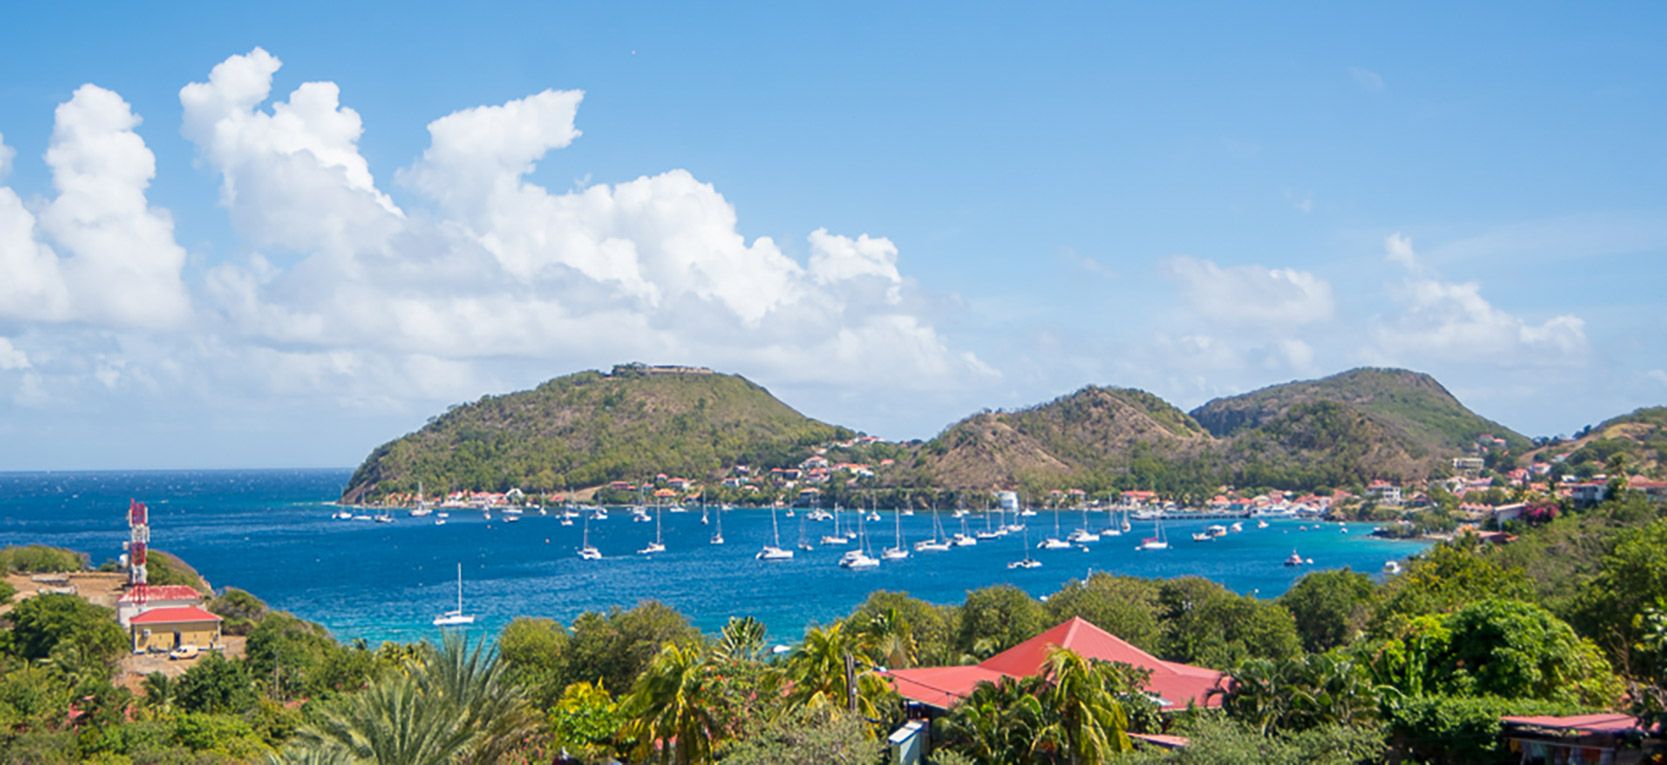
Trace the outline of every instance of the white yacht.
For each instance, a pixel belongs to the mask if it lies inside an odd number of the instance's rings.
[[[1055,519],[1055,535],[1047,538],[1037,546],[1041,549],[1053,550],[1070,549],[1072,545],[1065,539],[1063,539],[1060,531],[1059,512],[1056,507],[1054,511]]]
[[[656,526],[656,533],[655,540],[642,549],[637,552],[641,555],[647,555],[667,551],[662,539],[661,511],[657,507],[654,519]]]
[[[775,508],[772,506],[772,518],[773,544],[764,546],[755,556],[756,559],[770,561],[791,560],[794,555],[794,551],[782,549],[779,542],[779,529]]]
[[[1030,569],[1039,567],[1043,564],[1029,555],[1028,532],[1025,532],[1024,540],[1022,547],[1025,551],[1025,557],[1021,560],[1008,563],[1008,569]]]
[[[1163,528],[1161,515],[1155,519],[1155,536],[1144,539],[1137,549],[1153,551],[1168,549],[1169,545],[1165,534]]]
[[[473,624],[476,616],[463,613],[461,574],[461,563],[458,563],[457,568],[458,577],[457,582],[457,609],[449,611],[435,618],[432,622],[433,626],[447,627]]]
[[[895,513],[894,517],[895,523],[895,546],[882,551],[882,558],[886,560],[899,560],[906,559],[910,554],[905,544],[901,530],[901,513]]]
[[[944,540],[941,525],[938,514],[934,507],[933,514],[933,522],[934,534],[932,539],[916,543],[913,548],[918,552],[941,552],[950,550],[950,544]]]
[[[588,534],[590,520],[591,516],[587,516],[583,528],[583,542],[582,546],[578,551],[579,557],[584,560],[602,560],[602,555],[598,548],[594,547],[589,541]]]

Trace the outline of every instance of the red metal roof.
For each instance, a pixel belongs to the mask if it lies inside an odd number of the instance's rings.
[[[201,599],[202,595],[191,587],[182,585],[146,585],[146,601],[168,600]],[[132,589],[121,596],[120,602],[136,602],[136,593]]]
[[[130,620],[130,624],[168,623],[191,622],[222,621],[221,617],[200,608],[189,606],[151,609],[135,616]]]
[[[1612,713],[1593,714],[1566,716],[1506,716],[1501,718],[1504,722],[1540,728],[1575,731],[1583,733],[1623,733],[1640,727],[1640,721],[1631,715]]]
[[[1158,659],[1079,617],[1073,618],[974,666],[906,669],[890,671],[896,690],[905,697],[940,708],[949,708],[970,693],[979,682],[993,682],[1003,676],[1026,677],[1039,674],[1046,663],[1046,655],[1052,645],[1067,648],[1087,658],[1129,664],[1152,672],[1145,690],[1159,697],[1162,708],[1181,708],[1191,701],[1203,706],[1219,706],[1220,698],[1207,695],[1223,676],[1217,671]]]

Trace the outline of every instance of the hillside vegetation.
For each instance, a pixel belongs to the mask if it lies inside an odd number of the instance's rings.
[[[851,436],[849,431],[807,418],[773,397],[767,390],[739,376],[710,373],[651,374],[641,367],[623,366],[608,374],[590,370],[551,380],[533,390],[483,398],[474,403],[454,407],[418,431],[378,447],[357,470],[343,494],[344,502],[393,491],[415,491],[420,479],[429,492],[458,489],[547,491],[598,485],[615,480],[640,479],[660,472],[704,479],[737,463],[770,465],[804,452],[809,446]]]
[[[1386,433],[1402,439],[1409,450],[1458,451],[1471,444],[1478,435],[1489,434],[1505,439],[1510,449],[1520,452],[1531,447],[1528,439],[1504,426],[1471,412],[1437,381],[1427,374],[1397,369],[1360,368],[1314,381],[1298,381],[1268,387],[1246,394],[1213,400],[1192,411],[1192,417],[1217,437],[1227,437],[1258,426],[1300,404],[1329,401],[1360,411]]]
[[[1584,473],[1606,472],[1612,466],[1630,474],[1659,475],[1667,465],[1667,406],[1639,408],[1631,413],[1610,419],[1594,427],[1575,440],[1545,447],[1534,454],[1548,459],[1558,455],[1567,455],[1564,464],[1570,469]]]
[[[1080,488],[1091,491],[1145,489],[1185,498],[1212,494],[1222,485],[1311,489],[1359,486],[1377,478],[1401,483],[1449,475],[1452,457],[1473,453],[1478,437],[1486,434],[1507,441],[1489,457],[1516,460],[1531,447],[1523,436],[1469,410],[1431,376],[1401,369],[1358,369],[1318,380],[1292,382],[1209,402],[1189,414],[1142,390],[1091,386],[1025,410],[981,412],[951,425],[931,441],[835,447],[826,453],[830,460],[889,465],[864,487],[959,490]],[[665,473],[710,481],[737,463],[761,468],[797,466],[814,448],[851,437],[853,431],[808,419],[744,378],[698,370],[667,372],[631,365],[606,374],[590,371],[555,379],[531,391],[491,397],[447,411],[419,431],[379,447],[361,466],[342,497],[348,502],[416,489],[419,478],[430,491],[520,488],[528,492],[574,489]],[[1667,408],[1655,408],[1612,420],[1583,440],[1563,445],[1571,460],[1600,465],[1618,451],[1637,469],[1657,470],[1667,452]]]

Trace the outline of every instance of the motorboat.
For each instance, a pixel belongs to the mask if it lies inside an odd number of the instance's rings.
[[[1242,522],[1235,522],[1229,526],[1229,531],[1234,533],[1238,533],[1243,531],[1243,526]]]
[[[1200,532],[1198,533],[1193,533],[1191,536],[1194,542],[1207,542],[1212,541],[1215,537],[1207,533]]]
[[[1256,528],[1260,529],[1264,529],[1269,528],[1270,524],[1265,520],[1258,519]]]
[[[1076,529],[1067,538],[1069,542],[1079,544],[1084,544],[1092,542],[1097,542],[1101,540],[1101,535],[1084,529]]]
[[[476,616],[469,614],[465,614],[463,610],[461,572],[461,563],[457,564],[457,608],[433,619],[432,624],[441,627],[460,626],[474,624]]]
[[[351,520],[353,516],[352,512],[345,509],[332,513],[331,518],[338,520]]]
[[[1305,562],[1298,552],[1293,551],[1292,555],[1285,559],[1284,565],[1288,567],[1294,567],[1303,565]]]
[[[1212,537],[1212,538],[1225,536],[1228,532],[1227,527],[1217,524],[1212,524],[1206,528],[1205,533]]]
[[[1384,573],[1393,575],[1401,573],[1402,569],[1401,565],[1396,561],[1391,560],[1385,563],[1383,569]]]

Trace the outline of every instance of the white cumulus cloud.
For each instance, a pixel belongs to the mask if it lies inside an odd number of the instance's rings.
[[[155,157],[135,130],[141,120],[117,93],[86,84],[56,110],[54,128],[45,157],[57,194],[34,216],[12,189],[0,186],[0,268],[8,277],[0,282],[0,315],[43,321],[76,321],[105,326],[165,329],[180,327],[191,316],[191,300],[180,275],[186,252],[174,241],[171,215],[148,204],[146,191],[155,173]],[[8,165],[14,150],[4,149],[2,165]]]
[[[1584,320],[1574,315],[1556,315],[1536,325],[1497,307],[1482,296],[1479,282],[1446,282],[1429,275],[1408,238],[1396,233],[1385,239],[1386,259],[1401,266],[1408,274],[1392,291],[1402,306],[1399,315],[1378,318],[1373,331],[1380,350],[1395,358],[1423,356],[1480,359],[1514,358],[1532,363],[1580,361],[1588,347]]]
[[[1335,313],[1335,303],[1329,282],[1309,272],[1285,268],[1268,268],[1257,265],[1246,265],[1223,268],[1211,261],[1184,255],[1173,255],[1160,260],[1159,267],[1179,285],[1182,293],[1195,311],[1209,319],[1232,324],[1249,323],[1264,326],[1296,326],[1328,320]]]
[[[260,49],[216,65],[207,82],[184,87],[185,134],[222,179],[222,199],[237,225],[258,244],[299,252],[298,261],[255,254],[210,269],[204,286],[220,316],[243,338],[289,353],[371,352],[442,360],[516,358],[559,363],[563,360],[687,360],[768,375],[776,380],[869,380],[923,387],[991,372],[973,356],[953,350],[928,319],[928,309],[898,268],[898,247],[885,237],[836,235],[820,228],[808,234],[803,262],[766,236],[748,240],[740,231],[737,211],[715,188],[682,169],[558,194],[527,179],[539,161],[582,135],[575,124],[583,92],[548,90],[506,103],[459,110],[429,123],[430,146],[396,179],[421,200],[402,209],[377,185],[356,145],[363,126],[332,83],[304,83],[284,101],[264,107],[279,60]],[[341,357],[303,369],[302,378],[329,383]]]

